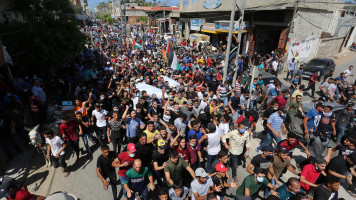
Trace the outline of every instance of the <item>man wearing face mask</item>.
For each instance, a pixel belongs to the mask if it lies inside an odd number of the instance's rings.
[[[279,197],[280,200],[287,200],[289,199],[297,193],[300,192],[304,192],[303,189],[301,189],[300,183],[298,179],[294,177],[290,177],[287,182],[278,188],[277,188],[276,192],[278,193]]]
[[[283,91],[278,93],[280,94],[274,98],[273,98],[271,102],[276,101],[278,102],[278,108],[285,106],[290,95],[289,96],[289,91],[287,90],[283,90]]]
[[[253,199],[257,198],[257,197],[262,186],[265,185],[271,189],[271,195],[278,196],[278,193],[274,190],[276,190],[276,187],[271,184],[265,176],[265,170],[258,167],[255,167],[251,175],[247,176],[239,187],[236,192],[236,200],[240,200],[241,198],[242,197],[247,196]]]
[[[284,107],[280,107],[277,112],[273,113],[268,119],[267,124],[267,130],[266,137],[262,144],[255,150],[259,153],[263,146],[270,145],[271,141],[272,143],[273,138],[275,139],[277,143],[281,141],[281,133],[286,134],[287,131],[285,126],[284,123],[285,118],[285,114],[287,111],[285,107],[283,106]]]
[[[324,158],[328,161],[327,162],[331,159],[332,153],[332,149],[331,139],[332,135],[336,136],[335,120],[335,116],[332,112],[332,107],[330,106],[326,106],[321,116],[321,119],[316,131],[317,132],[310,135],[309,149],[312,157],[321,156],[326,148],[328,149],[328,153],[326,157]]]
[[[123,189],[123,193],[125,198],[127,198],[127,194],[124,185],[124,178],[126,174],[127,171],[132,167],[133,167],[134,161],[135,159],[139,159],[141,155],[137,154],[136,153],[136,149],[135,144],[131,143],[130,142],[127,146],[127,151],[120,153],[117,157],[112,163],[112,167],[119,167],[119,169],[118,173],[120,182]]]
[[[326,160],[322,157],[316,157],[313,164],[309,164],[304,167],[301,173],[300,180],[302,189],[308,193],[315,187],[319,187],[318,186],[316,183],[316,182],[320,175],[321,174],[326,177],[326,173],[324,171],[326,167]]]
[[[225,148],[229,150],[231,160],[232,176],[234,180],[236,179],[236,175],[237,175],[236,171],[238,164],[239,157],[241,160],[243,155],[242,155],[244,148],[245,144],[246,146],[246,152],[244,156],[247,158],[249,157],[250,142],[250,138],[249,136],[250,130],[246,131],[245,126],[242,122],[238,124],[238,129],[232,131],[228,133],[222,137],[222,140],[225,146]],[[229,139],[229,144],[227,144],[227,139]]]
[[[267,176],[268,171],[269,172],[273,175],[274,175],[273,162],[274,161],[273,152],[274,150],[272,146],[268,145],[269,146],[264,146],[262,149],[262,153],[257,155],[254,157],[252,159],[250,163],[247,167],[246,169],[250,174],[254,174],[253,169],[257,167],[262,169],[265,170]]]

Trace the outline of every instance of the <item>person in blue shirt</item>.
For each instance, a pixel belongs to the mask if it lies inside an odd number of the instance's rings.
[[[262,79],[262,75],[261,73],[258,77],[257,84],[261,85],[260,86],[260,88],[263,88],[264,84],[263,80]]]
[[[290,177],[292,178],[289,178],[286,184],[284,184],[278,188],[277,188],[276,192],[278,193],[279,197],[280,200],[288,200],[297,193],[300,192],[304,192],[303,188],[302,190],[300,184],[300,183],[298,179],[294,177]]]
[[[126,123],[126,134],[128,142],[129,143],[136,143],[138,140],[138,129],[144,129],[145,125],[139,118],[136,118],[137,112],[136,114],[136,110],[132,110],[131,113],[130,117],[127,116],[128,111],[130,106],[126,105],[126,109],[122,116],[123,121]]]
[[[258,66],[258,71],[260,75],[261,75],[264,70],[264,66],[262,62],[260,60],[260,64]]]
[[[299,77],[298,75],[294,75],[294,77],[291,81],[290,84],[291,82],[290,91],[291,96],[297,88],[298,87]]]
[[[322,103],[318,103],[315,108],[309,111],[308,112],[304,118],[303,121],[304,131],[305,135],[304,137],[305,139],[309,139],[309,134],[312,133],[316,133],[317,129],[318,126],[321,119],[321,116],[324,110],[324,106]]]
[[[188,132],[188,139],[189,139],[191,135],[195,135],[197,136],[197,140],[198,142],[203,135],[204,135],[201,131],[201,130],[205,131],[204,130],[200,128],[200,125],[198,121],[196,120],[195,120],[191,122],[192,129]]]

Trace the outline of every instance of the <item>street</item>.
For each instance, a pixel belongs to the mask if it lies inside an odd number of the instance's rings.
[[[56,169],[52,167],[48,168],[44,166],[45,164],[42,156],[37,153],[32,162],[28,176],[25,182],[29,188],[36,183],[37,185],[37,190],[33,193],[40,195],[49,195],[57,191],[65,191],[73,194],[77,197],[83,200],[106,199],[112,199],[111,187],[107,190],[103,190],[103,184],[97,176],[96,173],[96,161],[101,152],[98,146],[92,146],[93,156],[91,157],[85,154],[80,156],[80,158],[76,163],[74,153],[67,157],[67,163],[70,168],[70,175],[66,178],[64,177],[60,168]],[[347,69],[349,65],[354,65],[356,62],[356,52],[347,53],[347,56],[335,60],[336,64],[335,77],[339,75],[339,73]],[[260,139],[253,139],[251,145],[250,158],[247,160],[246,167],[249,163],[251,158],[257,154],[255,151],[256,147],[259,146]],[[237,173],[238,182],[242,183],[243,180],[249,173],[239,165]],[[351,196],[348,195],[344,188],[341,187],[339,191],[339,198],[351,199]],[[294,152],[294,157],[299,159],[306,156],[297,148]],[[281,179],[285,182],[292,176],[292,173],[288,171]],[[257,132],[263,131],[262,130],[261,120],[258,121]],[[228,194],[235,195],[235,189],[229,189]],[[280,79],[284,81],[285,73],[279,75]],[[80,139],[80,147],[84,149],[83,141]],[[120,185],[118,185],[118,193],[122,194]],[[304,102],[307,102],[311,100],[307,95]],[[355,77],[351,77],[351,82],[355,81]],[[303,83],[307,85],[307,81],[303,79]],[[295,161],[292,161],[292,165],[295,165]],[[231,177],[231,168],[229,171]],[[317,88],[319,87],[320,83],[318,83]],[[343,53],[338,54],[343,56]]]

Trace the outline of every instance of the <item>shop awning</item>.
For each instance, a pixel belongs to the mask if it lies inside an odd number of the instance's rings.
[[[211,33],[214,34],[218,34],[219,32],[207,30],[202,29],[201,32]]]
[[[218,30],[215,32],[220,33],[229,33],[229,31],[227,30]],[[242,33],[244,33],[249,32],[247,30],[243,30]],[[238,34],[238,31],[234,31],[233,34]]]

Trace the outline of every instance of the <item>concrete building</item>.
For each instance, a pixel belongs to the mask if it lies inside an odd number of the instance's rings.
[[[94,6],[94,14],[96,15],[111,14],[113,13],[113,4],[112,2],[109,2],[105,3],[105,7],[104,5],[100,5],[100,4],[96,6]]]
[[[343,2],[336,0],[302,1],[288,0],[266,0],[262,1],[256,0],[246,0],[242,42],[240,53],[254,52],[269,53],[276,51],[287,56],[287,60],[291,60],[292,52],[298,52],[302,61],[306,61],[314,57],[326,57],[339,51],[342,45],[346,45],[353,41],[356,34],[354,30],[355,16],[350,11],[346,15],[342,9],[344,6]],[[225,44],[228,31],[232,4],[232,0],[209,0],[201,1],[189,0],[188,6],[183,6],[182,0],[180,4],[181,10],[173,18],[177,20],[175,25],[182,28],[182,34],[187,39],[191,33],[199,32],[210,36],[212,44],[221,41]],[[237,34],[239,24],[237,22],[241,15],[240,10],[241,0],[237,0],[236,14],[234,28],[234,33]]]

